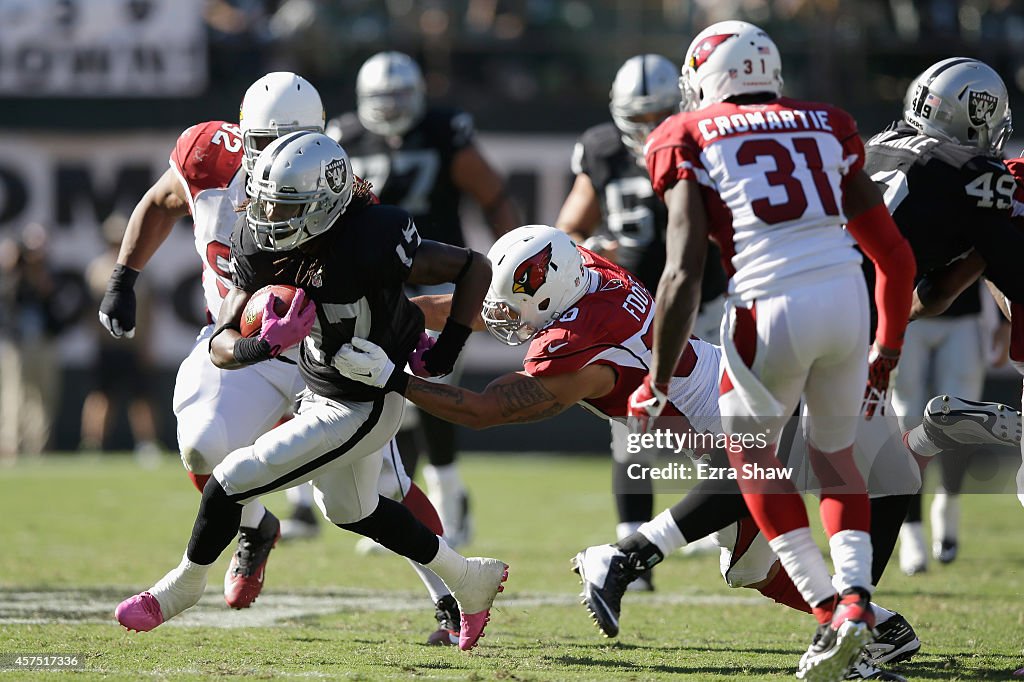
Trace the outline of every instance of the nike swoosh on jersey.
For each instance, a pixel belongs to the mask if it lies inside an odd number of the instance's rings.
[[[563,347],[568,345],[569,342],[562,342],[564,343],[557,344],[553,343],[548,345],[547,352],[552,353],[558,350]]]

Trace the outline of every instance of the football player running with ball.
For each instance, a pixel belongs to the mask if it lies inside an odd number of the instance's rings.
[[[413,516],[406,507],[377,493],[382,450],[398,429],[405,403],[400,397],[341,376],[335,367],[335,353],[357,333],[380,344],[388,361],[404,365],[408,359],[425,377],[449,374],[470,331],[491,277],[486,259],[470,250],[420,239],[411,216],[401,209],[375,204],[368,186],[354,178],[348,157],[338,144],[322,133],[299,131],[277,138],[261,153],[246,185],[250,201],[231,238],[232,287],[226,295],[208,349],[215,366],[231,370],[271,361],[301,343],[299,370],[306,385],[295,418],[232,452],[215,467],[204,491],[191,539],[181,563],[148,590],[122,602],[115,612],[120,623],[133,630],[149,631],[195,604],[204,592],[208,570],[236,534],[244,505],[258,496],[312,480],[321,508],[332,523],[375,540],[395,552],[426,566],[446,582],[461,607],[460,649],[472,648],[484,631],[492,602],[507,577],[507,566],[497,559],[463,558]],[[440,337],[429,351],[420,341],[424,316],[402,293],[405,283],[456,284],[451,314]],[[274,313],[275,297],[268,297],[258,336],[243,337],[238,330],[241,314],[253,292],[271,283],[299,287],[286,315]]]
[[[723,347],[720,407],[725,431],[732,436],[760,433],[778,434],[803,397],[810,462],[819,473],[830,468],[847,484],[843,492],[822,491],[820,508],[836,573],[835,584],[811,534],[803,500],[792,481],[739,476],[739,485],[749,511],[820,625],[796,675],[804,680],[842,679],[872,638],[875,619],[870,604],[872,558],[869,499],[864,481],[853,460],[853,446],[868,374],[869,306],[855,238],[879,267],[880,327],[871,354],[870,389],[883,394],[900,348],[910,306],[914,271],[912,253],[893,223],[876,186],[863,171],[864,150],[852,117],[834,106],[782,98],[781,59],[776,45],[764,31],[746,22],[727,21],[702,30],[687,50],[681,79],[685,102],[694,108],[667,119],[647,140],[646,157],[654,190],[667,202],[669,219],[666,268],[658,288],[651,371],[630,397],[630,413],[645,427],[671,403],[668,388],[690,334],[697,309],[709,237],[719,242],[731,273],[730,292],[721,334]],[[775,443],[730,449],[729,462],[737,473],[755,465],[768,469],[780,466]]]
[[[178,369],[173,398],[180,458],[197,490],[202,491],[214,467],[232,450],[251,443],[292,411],[296,395],[304,386],[295,366],[283,362],[263,363],[232,374],[216,367],[209,358],[208,342],[220,318],[223,301],[232,284],[229,266],[230,237],[245,199],[245,181],[260,150],[276,137],[298,130],[323,131],[324,111],[318,91],[305,79],[291,72],[274,72],[261,77],[248,88],[240,106],[240,125],[223,121],[208,121],[191,126],[180,135],[170,156],[168,169],[139,202],[131,216],[99,315],[103,324],[116,338],[134,336],[136,299],[133,288],[137,278],[180,219],[189,214],[193,218],[195,247],[203,266],[202,284],[208,324],[200,330],[194,347]],[[234,608],[248,608],[262,591],[267,560],[279,535],[280,521],[255,498],[243,507],[238,546],[224,579],[225,603]],[[284,355],[295,362],[299,356],[293,349]]]
[[[229,264],[230,236],[246,200],[245,183],[260,151],[279,136],[299,130],[324,131],[324,111],[318,91],[305,78],[289,72],[274,72],[261,77],[247,89],[240,107],[240,126],[219,120],[196,124],[181,134],[171,154],[170,167],[141,200],[132,214],[99,314],[101,320],[114,337],[133,337],[135,324],[135,280],[181,217],[193,216],[195,247],[203,265],[203,286],[208,324],[200,330],[196,343],[177,373],[173,402],[181,459],[196,489],[201,493],[214,467],[232,451],[250,444],[293,410],[296,395],[305,387],[296,365],[297,348],[283,354],[292,362],[258,363],[234,372],[217,368],[209,357],[208,342],[219,319],[223,299],[232,286]],[[266,566],[270,552],[285,526],[257,500],[245,504],[240,524],[239,542],[224,578],[224,601],[233,608],[249,608],[265,585]],[[441,529],[437,514],[421,490],[406,476],[392,441],[385,452],[379,488],[382,494],[405,503],[422,522]],[[457,644],[459,616],[455,602],[437,576],[415,564],[414,568],[429,590],[439,624],[429,641]]]

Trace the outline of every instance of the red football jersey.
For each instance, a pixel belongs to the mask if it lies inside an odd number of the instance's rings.
[[[578,371],[589,364],[603,364],[615,369],[616,381],[612,391],[601,397],[584,401],[584,406],[602,417],[626,418],[628,397],[642,382],[650,367],[655,305],[653,296],[625,270],[584,248],[579,247],[584,263],[594,274],[590,290],[556,321],[538,333],[531,343],[524,360],[524,369],[532,376],[552,376]],[[720,432],[717,398],[718,348],[693,337],[685,348],[669,392],[671,407],[664,414],[685,414],[698,431]]]

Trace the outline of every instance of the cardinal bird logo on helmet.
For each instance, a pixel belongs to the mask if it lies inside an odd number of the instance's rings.
[[[552,244],[548,243],[545,248],[521,262],[514,271],[513,278],[513,293],[524,293],[531,296],[546,282],[547,273],[552,257]]]
[[[696,71],[701,66],[708,60],[717,47],[727,40],[737,36],[737,34],[720,34],[710,36],[703,40],[694,50],[689,61],[689,66]]]

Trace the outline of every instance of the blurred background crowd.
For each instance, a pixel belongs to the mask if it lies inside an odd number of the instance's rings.
[[[1004,75],[1014,108],[1024,104],[1024,4],[1018,0],[333,0],[0,0],[0,459],[52,449],[175,449],[170,394],[176,368],[203,322],[197,260],[187,224],[165,244],[140,281],[151,297],[140,301],[140,333],[133,342],[115,342],[96,324],[96,310],[131,208],[163,170],[177,134],[193,122],[237,119],[240,97],[249,83],[270,70],[291,70],[306,76],[321,92],[329,118],[354,108],[354,75],[367,56],[388,48],[410,53],[423,66],[431,101],[459,106],[473,114],[486,156],[508,178],[509,188],[527,221],[551,223],[572,182],[569,162],[575,135],[608,118],[608,91],[616,69],[634,53],[656,52],[678,62],[691,37],[709,23],[728,18],[746,19],[767,28],[782,50],[787,95],[833,102],[855,114],[863,135],[873,134],[900,115],[902,98],[910,79],[931,62],[953,55],[980,57]],[[474,347],[469,370],[487,375],[512,364],[517,358],[483,340]],[[547,442],[554,448],[603,450],[607,435],[602,427],[589,442],[576,431]],[[488,438],[469,435],[471,447],[488,447]],[[477,228],[477,248],[487,249],[486,232]],[[483,221],[469,213],[470,230]],[[1007,152],[1017,154],[1021,143],[1012,141]]]

